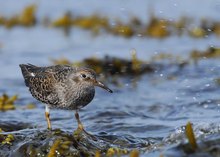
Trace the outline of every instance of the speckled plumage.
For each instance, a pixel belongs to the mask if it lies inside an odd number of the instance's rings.
[[[75,68],[71,66],[67,65],[59,65],[44,67],[38,67],[34,65],[30,64],[19,64],[25,81],[26,86],[29,87],[30,92],[34,98],[46,104],[45,111],[45,115],[49,129],[51,129],[50,117],[49,108],[57,108],[71,110],[76,110],[75,116],[77,120],[79,129],[84,130],[78,114],[77,110],[85,106],[91,102],[95,94],[95,90],[94,86],[98,86],[112,93],[110,89],[102,83],[96,80],[96,73],[92,69],[86,68]]]
[[[89,74],[93,79],[96,79],[95,73],[93,70],[86,68],[75,68],[71,66],[65,65],[60,65],[45,67],[38,67],[30,64],[24,65],[26,64],[21,64],[20,66],[24,77],[26,86],[28,87],[33,97],[40,101],[49,105],[49,107],[54,108],[69,109],[73,110],[81,108],[85,106],[93,100],[95,93],[94,85],[89,82],[83,81],[79,81],[78,77],[75,76],[78,71],[85,72]]]

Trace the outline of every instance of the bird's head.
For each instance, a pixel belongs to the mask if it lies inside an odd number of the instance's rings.
[[[97,86],[102,88],[106,90],[111,93],[112,93],[114,92],[101,82],[97,80],[96,79],[96,74],[94,70],[87,68],[80,68],[78,69],[77,69],[75,74],[73,78],[73,79],[76,83],[80,83],[81,85],[85,84],[83,85],[92,86]]]

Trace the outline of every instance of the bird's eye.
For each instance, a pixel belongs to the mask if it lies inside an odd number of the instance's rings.
[[[86,78],[86,75],[85,74],[81,74],[82,79],[83,78]]]

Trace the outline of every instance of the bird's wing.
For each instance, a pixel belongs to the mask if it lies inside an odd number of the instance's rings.
[[[31,93],[35,98],[45,103],[50,104],[57,104],[59,100],[58,101],[58,96],[55,88],[56,84],[57,84],[66,79],[66,78],[71,71],[74,70],[71,66],[59,65],[47,67],[37,67],[29,64],[25,66],[27,72],[25,73],[26,75],[22,74],[24,75],[26,85],[28,86]]]
[[[56,81],[60,82],[61,81],[65,80],[71,72],[76,71],[76,69],[70,66],[66,65],[58,65],[54,66],[46,67],[42,69],[41,69],[40,73],[38,74],[43,73],[46,75],[52,75]]]
[[[56,93],[54,88],[55,86],[56,81],[52,75],[41,75],[37,74],[37,75],[33,77],[29,77],[28,79],[28,83],[29,89],[32,95],[37,99],[45,103],[49,104],[53,104],[56,98]],[[52,99],[55,98],[54,100]]]
[[[30,87],[30,80],[37,79],[43,79],[54,78],[54,81],[58,81],[56,82],[62,81],[61,78],[64,80],[65,80],[67,76],[68,78],[68,74],[72,71],[73,71],[77,70],[72,67],[67,65],[60,65],[44,67],[38,67],[34,65],[30,64],[21,64],[20,67],[22,71],[23,77],[24,77],[26,86]]]

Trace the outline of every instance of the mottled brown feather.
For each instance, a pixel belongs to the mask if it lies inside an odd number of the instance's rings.
[[[56,105],[59,101],[57,94],[55,91],[55,86],[57,83],[65,81],[65,80],[70,72],[75,71],[73,67],[65,65],[59,65],[47,67],[38,67],[30,64],[26,65],[22,64],[24,65],[20,65],[25,81],[26,85],[28,86],[31,93],[33,97],[34,97],[38,100],[48,104],[51,104]]]

